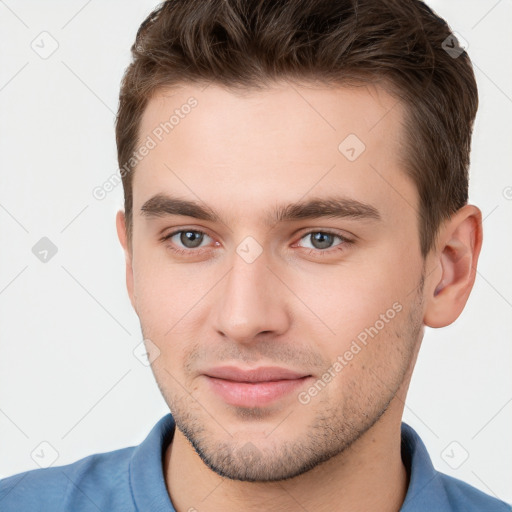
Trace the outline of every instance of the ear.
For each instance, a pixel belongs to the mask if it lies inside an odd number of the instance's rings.
[[[133,308],[136,310],[135,306],[134,295],[133,276],[132,255],[132,251],[128,244],[127,239],[126,222],[125,215],[123,210],[118,210],[116,217],[116,227],[119,240],[125,253],[126,273],[126,281],[128,294]]]
[[[426,288],[424,325],[435,328],[447,326],[456,320],[464,308],[475,281],[477,265],[483,238],[481,211],[475,206],[466,204],[441,226],[438,234],[436,247],[428,266],[435,269],[429,276],[428,284]]]

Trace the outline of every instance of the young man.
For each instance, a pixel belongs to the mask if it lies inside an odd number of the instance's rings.
[[[132,50],[134,59],[123,79],[116,130],[119,162],[125,193],[125,209],[117,214],[117,231],[125,252],[128,294],[140,321],[155,378],[172,414],[163,417],[140,446],[91,456],[69,465],[15,475],[0,482],[1,511],[47,510],[158,511],[312,510],[369,511],[506,511],[510,506],[434,469],[422,442],[412,428],[400,422],[408,387],[425,328],[449,326],[462,312],[473,285],[482,241],[481,211],[467,202],[470,141],[478,94],[469,58],[458,46],[445,22],[418,0],[373,0],[349,1],[173,0],[163,3],[141,26]]]

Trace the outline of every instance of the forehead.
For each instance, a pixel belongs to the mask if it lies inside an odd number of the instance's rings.
[[[333,191],[333,187],[349,196],[375,195],[377,185],[381,196],[387,194],[396,204],[396,189],[413,184],[399,184],[406,176],[399,168],[403,112],[403,105],[379,87],[370,85],[355,87],[330,87],[315,85],[299,85],[283,82],[261,90],[232,91],[215,84],[204,86],[186,84],[158,91],[148,103],[143,115],[139,131],[139,145],[150,141],[151,148],[137,165],[133,182],[135,209],[151,196],[166,189],[185,196],[226,203],[226,193],[233,199],[226,207],[234,207],[237,198],[256,208],[263,200],[278,201],[286,198],[296,200],[314,189],[316,195]]]
[[[337,149],[338,142],[350,133],[354,133],[365,143],[375,143],[380,134],[387,134],[386,141],[389,145],[393,143],[402,118],[402,105],[380,87],[371,84],[349,87],[330,87],[308,84],[299,85],[286,82],[277,82],[262,90],[247,89],[231,90],[214,83],[203,87],[185,83],[171,88],[158,90],[149,101],[143,114],[139,132],[141,136],[155,132],[157,137],[161,136],[182,143],[193,144],[187,125],[193,125],[196,144],[202,153],[215,150],[220,142],[229,141],[243,143],[244,152],[252,147],[255,151],[262,148],[271,149],[278,148],[280,153],[292,149],[295,153],[299,150],[317,149],[316,145],[321,141],[323,146]],[[234,157],[238,156],[237,147],[232,144],[231,153]],[[296,146],[301,140],[307,144],[303,149]],[[253,136],[250,142],[244,137],[248,132]],[[388,131],[390,126],[394,127],[393,132]],[[231,155],[225,154],[225,160]]]

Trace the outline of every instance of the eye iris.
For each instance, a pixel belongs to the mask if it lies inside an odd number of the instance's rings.
[[[183,231],[180,236],[180,241],[185,247],[189,248],[193,248],[198,247],[201,243],[203,238],[203,234],[197,232],[191,231]]]
[[[322,249],[329,248],[332,243],[332,240],[333,236],[327,233],[318,232],[311,235],[312,238],[311,238],[313,246],[318,249]]]

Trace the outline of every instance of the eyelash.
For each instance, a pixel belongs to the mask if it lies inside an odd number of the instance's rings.
[[[333,253],[345,251],[349,247],[354,244],[354,241],[330,230],[313,230],[303,234],[300,238],[299,241],[312,234],[320,233],[333,236],[340,239],[342,242],[332,248],[324,250],[318,249],[303,248],[306,252],[307,255],[319,257],[331,256]],[[167,246],[176,254],[187,257],[200,255],[209,248],[189,249],[181,249],[170,244]],[[165,242],[169,240],[174,236],[181,233],[189,231],[198,234],[209,236],[206,232],[200,230],[190,229],[181,229],[172,232],[160,239],[161,242]]]

